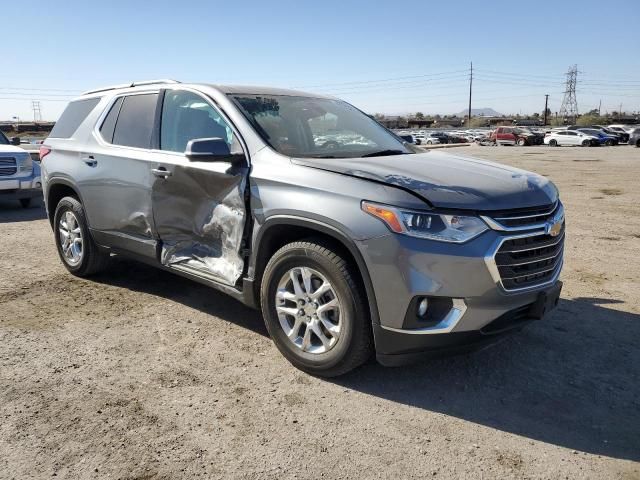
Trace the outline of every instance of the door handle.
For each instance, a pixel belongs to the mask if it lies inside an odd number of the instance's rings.
[[[84,156],[82,157],[82,161],[89,166],[94,167],[96,166],[98,162],[95,159],[93,155],[87,155],[89,156]]]
[[[164,167],[159,167],[150,171],[156,176],[162,178],[166,178],[172,175],[173,174]]]

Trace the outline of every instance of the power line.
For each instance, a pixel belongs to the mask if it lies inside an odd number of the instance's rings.
[[[469,70],[460,70],[427,74],[408,76],[398,77],[394,77],[383,79],[372,80],[364,81],[354,81],[348,82],[334,83],[311,85],[295,86],[291,88],[314,88],[331,86],[352,85],[358,85],[374,83],[390,82],[400,80],[412,79],[429,77],[440,76],[451,74],[460,73],[465,73]]]
[[[82,92],[81,90],[63,89],[50,89],[34,88],[14,87],[0,86],[0,90],[10,90],[29,91],[52,92],[73,92],[78,93],[78,94]]]

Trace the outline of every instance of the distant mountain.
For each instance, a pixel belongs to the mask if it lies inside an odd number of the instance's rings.
[[[475,109],[471,109],[472,116],[484,116],[499,117],[504,116],[498,112],[491,108],[479,108]],[[468,114],[468,110],[463,110],[456,115],[463,117]]]

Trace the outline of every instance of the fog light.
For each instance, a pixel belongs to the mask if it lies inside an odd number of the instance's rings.
[[[426,315],[428,307],[428,302],[427,298],[423,298],[419,303],[417,312],[419,317],[423,317]]]

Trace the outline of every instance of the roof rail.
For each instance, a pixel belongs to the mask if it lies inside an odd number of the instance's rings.
[[[171,79],[156,79],[158,80],[137,81],[125,84],[120,84],[91,90],[83,92],[81,95],[86,95],[106,91],[120,89],[125,88],[129,88],[137,86],[149,85],[158,84],[165,84],[169,83],[171,84],[180,83],[179,81]]]

